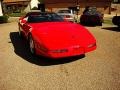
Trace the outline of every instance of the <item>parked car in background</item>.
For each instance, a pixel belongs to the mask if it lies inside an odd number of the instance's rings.
[[[75,20],[75,15],[73,11],[74,10],[68,10],[70,9],[66,10],[60,10],[56,13],[61,16],[62,16],[65,20],[73,22],[75,21],[74,18]]]
[[[19,23],[18,24],[19,28],[19,32],[20,36],[24,37],[27,40],[29,47],[30,52],[34,55],[40,55],[51,58],[60,58],[72,56],[75,56],[87,53],[88,52],[92,51],[96,49],[96,41],[94,37],[87,29],[82,26],[78,24],[65,21],[63,18],[55,13],[41,12],[36,12],[32,13],[28,13],[26,16],[19,19]],[[22,46],[21,47],[22,49]]]
[[[102,26],[103,18],[103,14],[97,11],[98,10],[94,7],[87,7],[84,11],[80,18],[80,23],[84,25],[95,25]]]
[[[118,26],[119,28],[120,26],[120,16],[115,16],[112,18],[112,22],[113,24]]]

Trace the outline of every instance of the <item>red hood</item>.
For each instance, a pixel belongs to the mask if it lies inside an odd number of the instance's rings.
[[[83,46],[87,46],[92,43],[96,42],[93,36],[89,33],[87,29],[86,29],[82,26],[81,25],[68,22],[47,22],[43,23],[31,24],[29,25],[33,27],[32,34],[35,34],[32,36],[36,36],[35,37],[38,41],[42,41],[43,44],[50,49],[54,49],[63,48],[70,47],[75,45],[79,45],[83,47]]]

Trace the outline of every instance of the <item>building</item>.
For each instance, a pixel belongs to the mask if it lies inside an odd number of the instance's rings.
[[[100,12],[110,14],[111,12],[111,2],[113,1],[109,0],[44,0],[45,6],[45,7],[54,11],[57,9],[55,8],[61,8],[76,7],[78,4],[80,6],[79,13],[82,13],[84,11],[85,7],[90,6],[97,7],[97,8]]]
[[[31,0],[3,0],[3,8],[5,13],[9,13],[8,12],[10,13],[15,12],[20,12],[27,6],[30,1]]]
[[[37,0],[3,0],[3,5],[4,3],[3,8],[4,6],[4,12],[10,12],[8,13],[19,12],[26,11],[26,12],[31,10],[32,8],[37,7],[38,7],[38,5],[39,1]]]
[[[111,7],[112,13],[115,14],[119,14],[120,16],[120,0],[113,0]]]
[[[116,4],[120,3],[120,0],[113,0],[112,2]]]
[[[80,14],[84,11],[85,7],[90,6],[97,7],[98,10],[103,13],[107,13],[110,14],[111,12],[111,4],[112,0],[44,0],[45,8],[46,6],[47,10],[55,11],[59,8],[66,8],[79,6],[80,7],[79,10],[79,14]],[[33,8],[35,7],[39,7],[38,6],[39,1],[41,1],[41,0],[38,1],[38,0],[3,0],[4,5],[3,8],[4,6],[4,11],[7,12],[16,12],[29,11]],[[114,0],[115,3],[117,1],[115,0]],[[120,1],[120,0],[116,0],[118,1]]]

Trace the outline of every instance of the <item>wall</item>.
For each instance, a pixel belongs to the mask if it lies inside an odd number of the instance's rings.
[[[107,13],[107,14],[111,13],[110,10],[111,5],[111,1],[109,0],[77,0],[79,1],[75,0],[44,0],[45,2],[46,9],[47,8],[51,9],[52,7],[54,12],[54,8],[65,8],[73,6],[76,6],[77,4],[80,5],[80,13],[79,11],[80,15],[84,10],[86,6],[93,6],[97,7],[98,10],[103,13]]]
[[[112,4],[111,8],[112,6],[112,9],[115,9],[111,12],[114,14],[116,14],[120,15],[120,4]]]

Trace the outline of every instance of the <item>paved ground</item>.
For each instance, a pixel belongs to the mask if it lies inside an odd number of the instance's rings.
[[[72,58],[68,58],[56,61],[54,60],[49,60],[44,58],[38,57],[32,57],[28,51],[27,47],[25,45],[24,41],[21,40],[18,35],[18,31],[17,22],[13,22],[5,24],[0,24],[0,90],[120,90],[120,29],[119,31],[117,27],[112,27],[109,25],[104,25],[101,27],[87,27],[92,34],[96,37],[98,46],[96,51],[89,53],[87,53],[85,57],[81,56]]]

